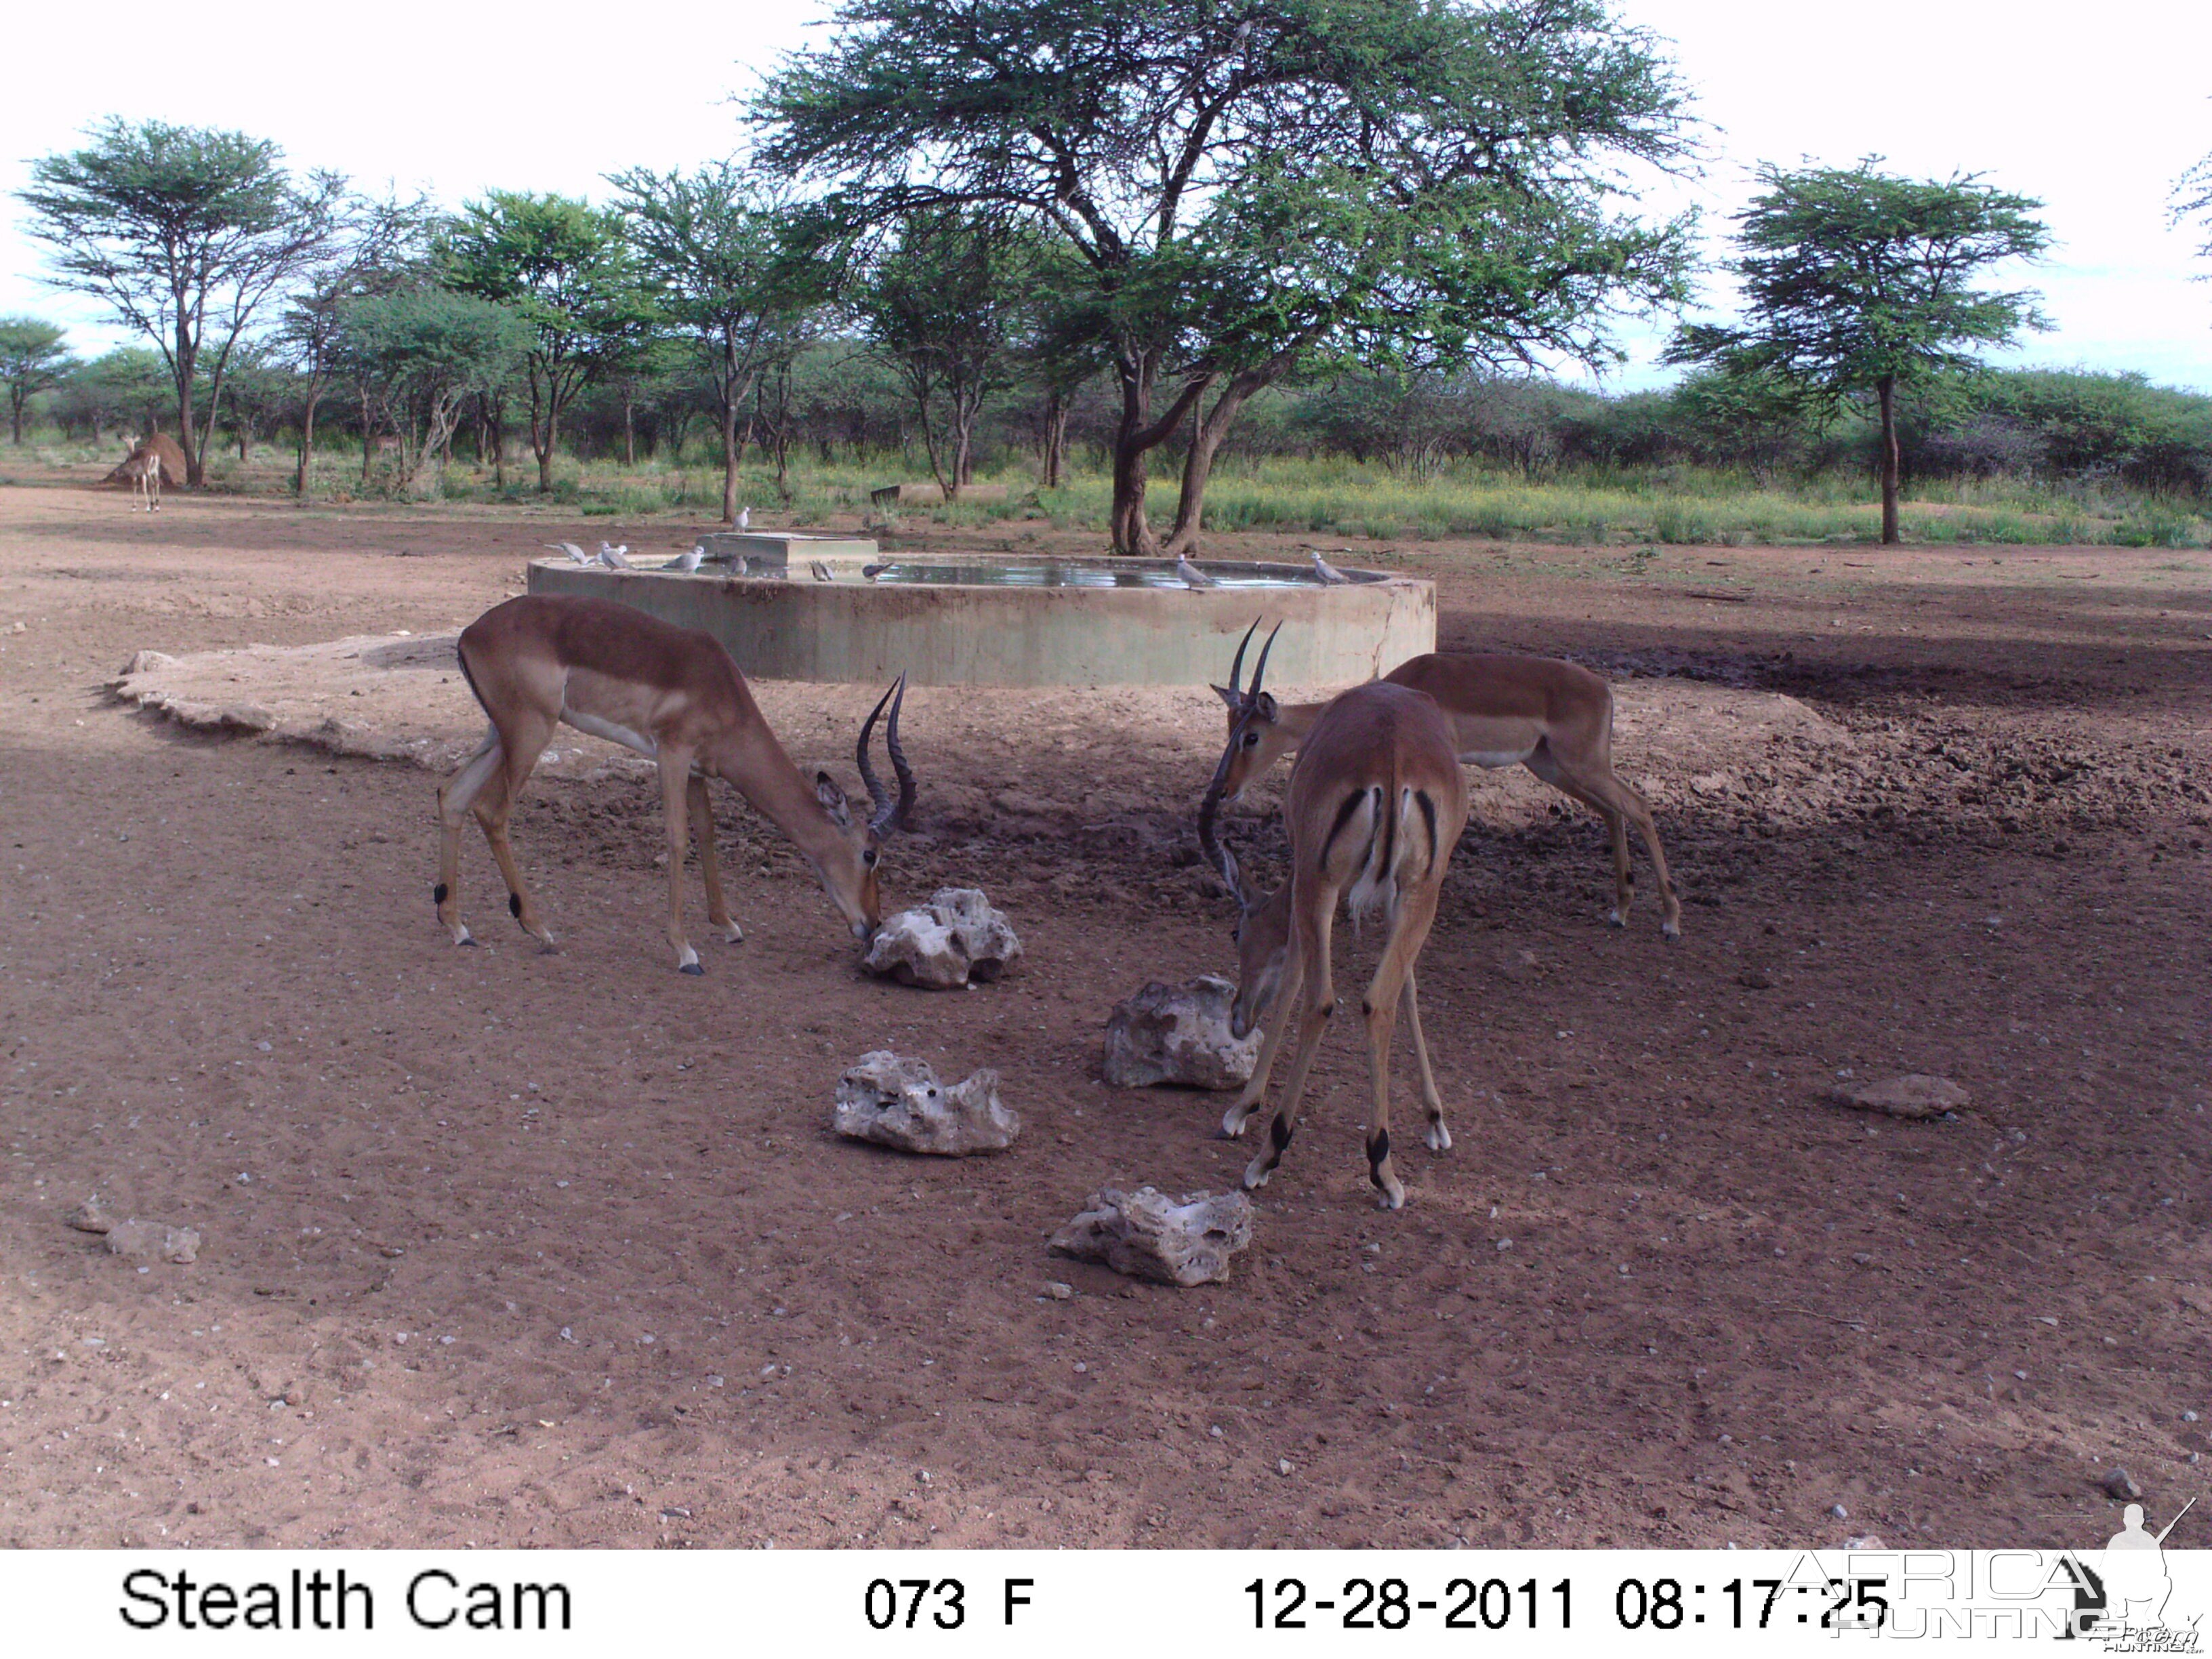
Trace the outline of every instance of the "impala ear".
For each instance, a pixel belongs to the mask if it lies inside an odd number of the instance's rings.
[[[1239,692],[1217,684],[1211,687],[1232,713],[1241,712],[1243,706],[1243,699]]]
[[[1279,718],[1279,707],[1273,694],[1261,691],[1254,701],[1254,707],[1258,718],[1268,723],[1274,723]]]
[[[817,772],[816,782],[817,800],[832,823],[840,830],[850,829],[851,818],[846,798],[840,787],[827,772]]]

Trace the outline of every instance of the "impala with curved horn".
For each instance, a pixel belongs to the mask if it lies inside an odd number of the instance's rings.
[[[1384,677],[1386,682],[1423,692],[1433,698],[1447,720],[1460,762],[1487,769],[1523,764],[1538,778],[1600,813],[1608,830],[1616,880],[1612,925],[1624,927],[1636,892],[1626,829],[1633,823],[1652,864],[1662,906],[1662,935],[1680,937],[1680,909],[1650,811],[1642,795],[1613,773],[1610,753],[1614,706],[1610,685],[1601,676],[1565,660],[1511,654],[1431,653],[1411,658]],[[1249,690],[1240,688],[1241,666],[1257,621],[1239,644],[1229,685],[1213,687],[1228,708],[1228,739],[1219,770],[1224,804],[1232,805],[1284,756],[1298,750],[1328,703],[1281,704],[1261,687],[1273,633],[1264,644]]]
[[[828,773],[818,773],[811,790],[763,717],[736,663],[710,634],[676,627],[624,605],[580,596],[530,595],[507,600],[472,622],[459,636],[459,665],[490,722],[479,748],[438,793],[442,837],[440,875],[434,894],[438,916],[457,945],[476,943],[459,914],[459,847],[465,818],[474,812],[509,890],[509,913],[548,950],[557,948],[522,881],[508,838],[508,819],[520,791],[559,722],[630,748],[658,763],[669,845],[668,938],[683,973],[705,971],[683,929],[683,866],[689,833],[695,829],[711,922],[731,943],[743,938],[722,892],[707,779],[724,778],[799,846],[859,940],[872,939],[882,918],[877,869],[881,841],[906,824],[917,790],[898,735],[906,677],[902,674],[863,722],[856,750],[857,766],[874,811],[859,821]],[[899,788],[896,799],[881,783],[869,760],[871,735],[888,707],[884,740]]]
[[[1292,1137],[1310,1063],[1335,1007],[1331,958],[1332,925],[1340,898],[1358,918],[1380,913],[1388,930],[1381,959],[1360,1006],[1368,1038],[1373,1104],[1367,1150],[1371,1180],[1385,1208],[1401,1208],[1405,1194],[1390,1158],[1389,1056],[1395,1022],[1401,1006],[1413,1042],[1431,1151],[1447,1151],[1451,1144],[1419,1020],[1413,967],[1433,922],[1441,882],[1468,816],[1467,791],[1447,722],[1430,696],[1384,682],[1370,682],[1335,698],[1314,723],[1293,773],[1283,814],[1291,845],[1290,879],[1272,896],[1257,893],[1214,830],[1230,764],[1225,756],[1200,809],[1199,836],[1207,855],[1239,899],[1239,976],[1231,1025],[1240,1040],[1258,1024],[1266,1031],[1255,1073],[1223,1119],[1224,1133],[1237,1137],[1264,1100],[1274,1061],[1297,1015],[1300,1041],[1265,1146],[1243,1172],[1247,1188],[1265,1185]]]

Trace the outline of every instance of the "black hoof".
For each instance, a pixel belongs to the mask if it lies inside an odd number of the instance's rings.
[[[702,965],[695,963],[683,965],[678,971],[687,975],[698,976],[704,976],[705,970]]]

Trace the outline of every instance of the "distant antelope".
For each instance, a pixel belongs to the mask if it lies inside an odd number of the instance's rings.
[[[135,484],[141,501],[149,513],[158,511],[164,471],[172,483],[183,483],[185,464],[182,450],[176,441],[157,432],[136,443],[130,455],[107,475],[103,483]]]
[[[1385,1208],[1401,1208],[1406,1194],[1391,1164],[1389,1061],[1395,1024],[1402,1005],[1415,1051],[1431,1151],[1444,1152],[1451,1145],[1419,1022],[1413,968],[1434,921],[1441,881],[1468,817],[1468,793],[1449,722],[1429,694],[1374,681],[1346,692],[1327,706],[1306,733],[1283,812],[1291,845],[1291,877],[1279,892],[1264,897],[1249,885],[1213,830],[1230,763],[1225,755],[1200,811],[1200,841],[1240,901],[1238,988],[1231,1022],[1239,1039],[1258,1025],[1266,1032],[1255,1071],[1224,1118],[1224,1133],[1236,1137],[1264,1101],[1274,1060],[1295,1021],[1300,1039],[1267,1140],[1243,1175],[1248,1189],[1265,1185],[1293,1136],[1310,1066],[1337,1004],[1332,975],[1332,927],[1340,901],[1347,902],[1355,917],[1380,914],[1388,930],[1380,963],[1360,1004],[1369,1046],[1373,1106],[1366,1150],[1371,1180]]]

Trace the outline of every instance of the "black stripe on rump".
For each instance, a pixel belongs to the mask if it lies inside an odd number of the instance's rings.
[[[1350,818],[1362,803],[1369,799],[1367,791],[1362,790],[1347,797],[1341,805],[1321,851],[1318,863],[1320,868],[1326,870],[1334,842],[1347,824]]]
[[[1417,789],[1414,793],[1426,826],[1429,847],[1428,869],[1433,871],[1437,866],[1439,853],[1436,805],[1431,796],[1425,791]]]

